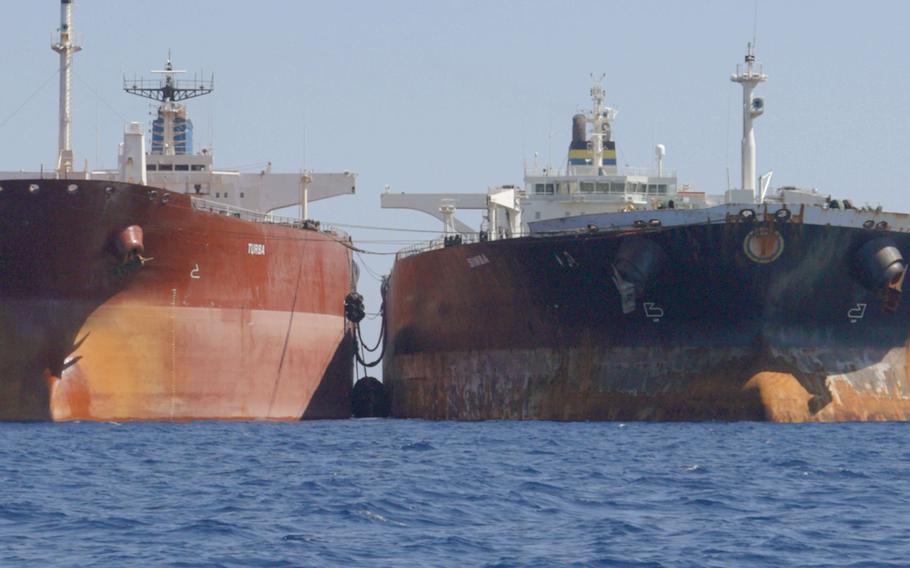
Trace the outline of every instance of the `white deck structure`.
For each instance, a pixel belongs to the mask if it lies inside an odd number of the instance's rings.
[[[206,149],[194,154],[177,154],[172,151],[176,115],[185,116],[185,106],[177,101],[212,92],[212,82],[183,85],[175,79],[181,71],[173,69],[169,60],[164,71],[156,71],[164,77],[153,85],[124,86],[125,90],[161,101],[158,116],[164,117],[164,150],[160,153],[147,153],[142,125],[134,122],[126,125],[123,142],[119,150],[117,170],[90,170],[87,166],[81,171],[75,170],[71,138],[71,77],[72,55],[82,49],[75,44],[72,26],[72,0],[61,0],[61,21],[58,40],[50,47],[60,54],[60,93],[58,163],[55,171],[30,171],[0,172],[0,179],[35,179],[46,178],[120,181],[147,185],[175,192],[190,194],[208,202],[223,210],[234,208],[260,213],[270,213],[278,209],[301,205],[304,220],[308,215],[307,206],[310,202],[355,192],[356,174],[351,172],[321,173],[302,171],[295,173],[272,173],[271,164],[259,172],[251,173],[219,169],[214,166],[212,152]]]
[[[659,144],[655,149],[656,166],[644,168],[617,168],[615,143],[612,139],[613,122],[617,114],[616,109],[604,105],[603,76],[595,77],[591,91],[592,109],[587,113],[573,116],[573,136],[565,169],[525,167],[523,188],[507,185],[490,188],[486,194],[470,193],[427,193],[413,194],[385,192],[381,197],[382,208],[406,208],[421,211],[442,220],[445,234],[461,233],[467,239],[478,233],[481,238],[492,240],[529,234],[533,227],[573,227],[584,224],[580,218],[576,223],[569,219],[613,213],[641,213],[629,216],[629,222],[649,217],[642,212],[668,209],[683,210],[700,210],[724,205],[734,209],[762,204],[797,204],[829,207],[830,199],[817,193],[792,187],[780,188],[773,195],[769,194],[772,172],[768,172],[756,180],[754,120],[764,112],[764,100],[753,95],[754,88],[768,78],[756,63],[753,47],[749,43],[743,64],[730,79],[743,87],[742,179],[740,188],[731,188],[722,194],[710,195],[679,183],[675,171],[664,169],[665,147]],[[456,212],[462,209],[486,210],[479,233],[456,218]]]

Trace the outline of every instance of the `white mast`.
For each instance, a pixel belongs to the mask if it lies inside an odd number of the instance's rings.
[[[75,45],[72,30],[72,0],[61,0],[61,21],[58,41],[51,45],[52,49],[60,55],[59,127],[57,172],[59,176],[65,177],[72,170],[74,158],[71,146],[71,75],[72,55],[81,50],[81,46]]]
[[[763,114],[764,104],[763,98],[753,97],[752,93],[757,84],[767,79],[760,66],[757,71],[753,67],[755,59],[752,43],[748,43],[744,67],[737,66],[737,73],[731,76],[731,81],[741,83],[743,90],[743,136],[741,144],[741,190],[752,192],[754,201],[756,173],[756,157],[755,140],[753,128],[753,119]]]
[[[591,139],[592,165],[595,169],[595,174],[599,175],[603,166],[602,153],[603,155],[603,114],[602,107],[604,99],[604,90],[601,83],[604,77],[603,73],[596,79],[592,73],[592,78],[594,82],[590,92],[593,103],[592,118],[593,130]]]

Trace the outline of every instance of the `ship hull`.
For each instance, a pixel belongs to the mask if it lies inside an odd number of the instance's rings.
[[[342,313],[344,297],[352,288],[352,264],[345,237],[313,230],[255,222],[208,209],[188,196],[136,185],[96,181],[29,180],[0,182],[0,274],[0,420],[148,420],[348,418],[352,377],[352,339]],[[124,235],[135,235],[140,228],[141,252],[123,250]]]
[[[874,214],[855,211],[838,214],[861,217],[838,226],[795,213],[784,222],[770,214],[747,220],[730,215],[720,223],[655,225],[637,229],[544,236],[453,246],[398,259],[391,273],[386,301],[388,343],[384,368],[395,416],[440,419],[663,420],[758,420],[787,421],[906,420],[910,414],[910,390],[906,356],[910,325],[910,311],[900,297],[903,273],[883,285],[863,273],[863,263],[881,241],[910,258],[910,237],[885,227]],[[674,212],[652,212],[651,217],[674,217]],[[876,222],[863,229],[867,216]]]

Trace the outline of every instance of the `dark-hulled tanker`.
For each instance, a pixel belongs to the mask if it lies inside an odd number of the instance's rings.
[[[601,109],[602,90],[594,86],[593,134],[583,148],[573,139],[567,171],[527,173],[525,191],[506,186],[489,192],[487,223],[476,242],[450,236],[441,244],[399,254],[389,278],[386,302],[388,343],[383,373],[391,391],[393,416],[441,419],[664,420],[761,420],[786,421],[906,420],[910,414],[907,349],[910,338],[910,308],[901,296],[910,250],[910,216],[866,209],[796,188],[783,188],[767,196],[768,176],[754,188],[754,141],[751,122],[764,107],[750,91],[766,77],[755,68],[751,48],[734,80],[744,85],[743,189],[729,191],[719,200],[676,184],[675,175],[662,169],[663,147],[657,147],[658,171],[616,171],[614,145],[609,139],[612,109]]]

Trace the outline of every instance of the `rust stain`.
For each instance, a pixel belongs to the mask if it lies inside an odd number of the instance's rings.
[[[347,335],[342,310],[352,280],[351,253],[334,235],[285,226],[250,222],[195,209],[187,195],[171,194],[167,206],[147,198],[148,187],[113,182],[80,180],[78,196],[67,195],[66,180],[41,180],[41,192],[28,195],[28,180],[5,181],[2,199],[0,277],[0,420],[82,420],[299,419],[303,416],[343,418],[350,416],[351,366],[343,363]],[[131,271],[118,270],[123,255],[143,249],[155,262],[135,263]],[[264,378],[261,368],[279,368],[283,359],[281,383],[270,406],[275,376]],[[268,243],[268,255],[248,255],[248,243]],[[134,230],[118,241],[125,228],[142,227],[141,244]],[[293,324],[288,323],[288,303],[295,297]],[[35,227],[46,228],[36,240]]]
[[[763,407],[768,420],[778,422],[802,422],[812,419],[809,410],[809,402],[813,397],[799,381],[791,373],[767,372],[758,372],[747,381],[743,388],[745,392],[756,391]]]

